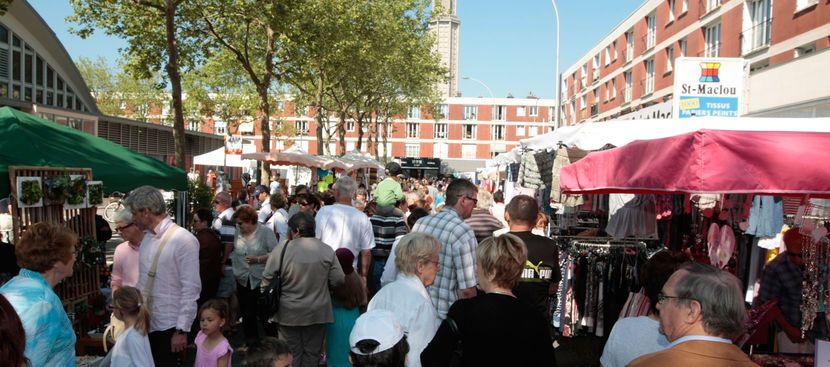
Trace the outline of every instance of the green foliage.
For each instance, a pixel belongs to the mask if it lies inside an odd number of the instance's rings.
[[[28,180],[20,182],[22,186],[21,190],[22,194],[21,196],[21,200],[24,204],[28,205],[32,205],[40,201],[43,196],[43,193],[40,184],[39,180]]]
[[[86,177],[78,177],[73,179],[72,179],[67,192],[67,204],[72,205],[78,205],[83,204],[86,197]]]
[[[212,208],[212,203],[213,199],[210,188],[198,181],[188,181],[188,190],[190,201],[190,207],[192,212],[198,209],[203,208],[209,209]]]
[[[152,117],[151,110],[155,108],[160,108],[168,103],[167,97],[164,91],[164,81],[160,74],[155,72],[148,78],[138,79],[126,71],[126,66],[123,62],[119,62],[115,69],[109,66],[106,60],[101,57],[94,60],[81,56],[77,62],[78,68],[90,89],[100,110],[107,115],[127,118],[145,122],[149,121]]]

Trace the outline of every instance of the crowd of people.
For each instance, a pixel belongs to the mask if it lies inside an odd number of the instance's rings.
[[[160,191],[147,185],[131,191],[116,219],[116,229],[125,241],[116,248],[112,272],[113,319],[122,325],[114,333],[114,345],[108,357],[112,366],[175,366],[189,345],[196,346],[195,366],[229,366],[240,357],[250,366],[390,366],[422,366],[557,365],[550,326],[551,299],[556,297],[561,276],[557,244],[543,230],[547,219],[534,196],[518,195],[505,204],[502,192],[491,193],[467,180],[406,180],[396,162],[386,166],[386,178],[369,189],[344,174],[323,194],[299,184],[289,194],[279,184],[255,187],[252,195],[232,197],[226,190],[215,195],[212,208],[196,208],[189,231],[172,222]],[[614,326],[600,362],[607,366],[695,365],[716,366],[752,365],[731,341],[741,329],[745,315],[739,285],[734,276],[707,266],[686,263],[683,257],[659,252],[645,266],[645,293],[652,302],[649,316],[622,320]],[[43,223],[29,227],[14,248],[21,270],[0,289],[0,336],[6,345],[0,348],[0,358],[18,366],[68,366],[75,364],[75,334],[53,286],[72,274],[77,236],[65,227]],[[243,353],[238,356],[228,339],[232,331],[244,335]],[[276,289],[279,295],[277,310],[262,302],[263,292]]]

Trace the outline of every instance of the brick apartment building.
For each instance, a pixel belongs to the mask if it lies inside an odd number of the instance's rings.
[[[807,117],[830,116],[830,74],[825,72],[830,61],[830,2],[824,0],[647,0],[627,18],[562,74],[562,99],[563,125],[619,118],[666,116],[671,111],[674,77],[674,60],[679,57],[740,57],[749,61],[750,69],[747,100],[747,115]]]
[[[499,153],[509,151],[518,145],[519,140],[549,132],[552,126],[554,100],[531,97],[526,98],[449,97],[437,108],[442,117],[437,119],[425,108],[413,106],[406,115],[395,120],[387,134],[387,146],[382,145],[382,138],[378,143],[378,155],[392,158],[440,158],[456,171],[471,172],[484,167],[485,161]],[[296,144],[309,153],[317,153],[316,122],[310,109],[297,113],[293,103],[289,100],[278,104],[278,110],[272,119],[272,126],[278,123],[293,124],[295,134],[291,136],[275,136],[271,142],[271,151],[279,151],[292,144]],[[258,121],[229,125],[214,118],[202,124],[202,132],[219,134],[242,135],[248,151],[261,151],[261,137]],[[355,150],[358,138],[358,133],[354,124],[347,124],[345,152]],[[344,151],[338,146],[336,134],[325,151],[335,154]],[[365,153],[372,151],[369,146],[368,137],[364,134],[361,151]]]

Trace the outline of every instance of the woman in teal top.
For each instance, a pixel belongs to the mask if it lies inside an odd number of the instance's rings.
[[[76,337],[71,323],[58,296],[53,289],[62,280],[72,275],[75,258],[74,248],[78,241],[77,235],[66,227],[45,223],[37,223],[26,230],[16,247],[17,262],[21,267],[19,274],[4,285],[0,290],[17,312],[22,322],[26,336],[25,356],[30,360],[32,366],[75,366],[75,347]]]
[[[353,269],[354,256],[350,249],[342,248],[335,251],[336,255],[345,275],[345,282],[333,291],[332,304],[334,322],[327,327],[326,340],[326,366],[331,367],[349,367],[349,337],[356,320],[360,316],[359,307],[366,304],[366,295],[361,278]]]

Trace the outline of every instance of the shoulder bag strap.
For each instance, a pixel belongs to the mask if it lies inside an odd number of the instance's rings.
[[[285,254],[289,241],[286,241],[284,246],[281,252],[280,258],[280,262],[277,275],[278,274],[280,277],[282,276],[283,262]]]
[[[142,294],[145,300],[146,307],[149,307],[150,299],[150,293],[153,287],[155,277],[160,256],[171,236],[180,227],[174,223],[172,223],[165,233],[157,250],[154,256],[153,262],[148,272],[147,276],[148,278],[142,291]]]

